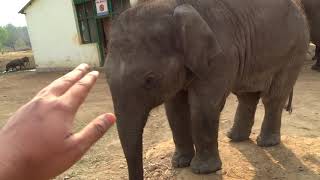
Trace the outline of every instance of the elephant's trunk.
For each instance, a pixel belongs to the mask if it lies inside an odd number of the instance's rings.
[[[117,127],[121,143],[127,162],[129,174],[129,180],[143,180],[143,170],[142,149],[143,151],[142,142],[143,130],[147,117],[147,113],[136,114],[139,112],[121,114],[122,112],[118,113]]]

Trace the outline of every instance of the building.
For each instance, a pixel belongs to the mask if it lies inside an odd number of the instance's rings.
[[[25,14],[27,23],[35,61],[38,71],[48,71],[73,68],[81,63],[87,63],[93,67],[103,66],[105,57],[107,53],[108,35],[111,23],[111,19],[122,11],[130,6],[130,0],[30,0],[20,11],[19,13]]]

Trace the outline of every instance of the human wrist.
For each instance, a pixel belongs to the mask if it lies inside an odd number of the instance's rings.
[[[0,179],[6,179],[15,180],[24,179],[24,173],[25,169],[23,168],[23,164],[24,164],[23,160],[19,154],[17,149],[12,146],[12,142],[10,143],[0,130]]]

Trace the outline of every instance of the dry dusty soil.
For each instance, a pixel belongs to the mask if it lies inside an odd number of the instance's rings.
[[[305,65],[295,89],[294,110],[291,115],[283,111],[282,144],[269,148],[259,148],[255,142],[264,113],[263,106],[259,104],[251,140],[239,143],[231,143],[226,137],[227,130],[231,127],[237,103],[236,99],[232,94],[228,99],[227,103],[220,120],[220,130],[219,147],[224,169],[214,174],[201,176],[192,174],[190,169],[172,169],[170,163],[170,159],[174,149],[171,132],[162,106],[155,109],[150,115],[144,134],[144,166],[146,179],[179,179],[183,180],[230,179],[259,179],[320,180],[320,73],[309,70],[312,63],[309,59]],[[85,180],[90,179],[127,179],[127,168],[115,126],[75,165],[56,179],[60,180],[65,179]],[[62,74],[56,73],[15,72],[17,73],[0,74],[0,128],[5,124],[7,118],[14,113],[17,108],[27,102],[38,91]],[[79,130],[95,117],[102,113],[113,111],[112,100],[104,76],[102,75],[76,117],[75,131]]]

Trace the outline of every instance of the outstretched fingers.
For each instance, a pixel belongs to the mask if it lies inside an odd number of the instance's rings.
[[[90,68],[89,67],[87,64],[82,64],[80,65],[72,71],[68,73],[62,77],[56,80],[48,86],[45,89],[45,91],[56,96],[60,96],[64,94],[66,92],[76,83],[81,79],[88,73]]]
[[[80,80],[73,85],[65,94],[60,97],[62,99],[65,104],[72,108],[72,111],[76,112],[80,106],[84,101],[88,95],[88,94],[94,85],[99,75],[99,72],[97,71],[92,71],[86,75]]]
[[[115,122],[116,121],[116,117],[112,114],[105,114],[98,117],[94,120],[81,131],[80,132],[73,135],[67,140],[69,141],[72,148],[72,156],[76,159],[81,156],[96,142],[100,139]]]

